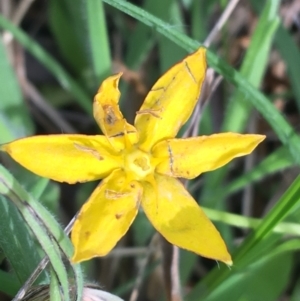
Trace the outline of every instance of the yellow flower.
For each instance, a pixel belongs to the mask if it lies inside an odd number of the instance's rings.
[[[17,140],[2,146],[1,150],[5,151],[18,162],[36,174],[61,182],[73,183],[104,179],[95,190],[82,208],[72,230],[72,241],[76,250],[72,260],[78,262],[97,256],[105,256],[127,231],[141,207],[152,224],[170,243],[204,256],[231,264],[231,258],[219,233],[192,197],[177,178],[192,179],[204,172],[219,168],[233,159],[250,153],[266,137],[259,135],[244,135],[233,133],[226,133],[183,139],[174,138],[182,126],[189,118],[197,102],[205,75],[206,68],[205,49],[201,48],[196,52],[191,54],[164,74],[151,89],[137,115],[133,126],[127,123],[118,106],[120,94],[118,84],[121,74],[110,77],[103,82],[94,100],[94,116],[104,135],[89,136],[85,135],[58,135],[36,136]]]

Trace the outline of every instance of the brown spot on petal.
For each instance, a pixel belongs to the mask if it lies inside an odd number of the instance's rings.
[[[114,112],[113,107],[109,105],[105,105],[104,104],[103,109],[105,112],[105,123],[107,123],[109,125],[114,125],[117,120],[117,119]]]
[[[120,213],[121,214],[115,214],[116,219],[119,219],[124,215]]]

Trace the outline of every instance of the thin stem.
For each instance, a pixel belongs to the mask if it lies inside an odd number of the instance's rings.
[[[204,45],[207,47],[211,46],[210,45],[216,37],[219,32],[229,18],[231,14],[235,8],[239,1],[240,0],[230,0],[230,1],[226,7],[220,18],[219,18],[217,22],[206,39],[205,38]]]
[[[179,263],[179,249],[178,247],[173,245],[172,259],[171,268],[171,285],[172,283],[171,290],[171,300],[174,301],[182,301],[181,286],[180,282]]]
[[[23,297],[24,297],[26,293],[33,284],[43,270],[45,269],[49,262],[49,258],[45,256],[36,268],[31,275],[20,289],[12,301],[21,301]],[[69,223],[64,230],[66,234],[69,234],[70,233],[74,223],[77,215],[69,222]]]

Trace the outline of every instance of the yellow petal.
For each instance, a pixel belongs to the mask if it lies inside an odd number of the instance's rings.
[[[134,219],[137,213],[142,193],[142,186],[137,182],[132,181],[128,182],[123,171],[116,170],[98,186],[89,199],[82,208],[73,227],[71,238],[75,248],[75,252],[72,261],[78,262],[98,256],[103,256],[107,254],[127,231]]]
[[[169,70],[157,81],[148,94],[141,108],[137,113],[135,121],[135,125],[140,135],[140,146],[143,150],[147,151],[157,142],[162,139],[175,137],[181,127],[189,118],[197,102],[205,76],[206,68],[206,64],[205,49],[201,47],[198,51],[188,56],[181,62],[175,65]]]
[[[229,162],[234,158],[246,155],[252,152],[260,142],[264,140],[266,136],[250,134],[245,135],[234,133],[222,133],[209,136],[205,136],[183,139],[168,139],[160,142],[153,147],[153,156],[162,160],[157,166],[155,170],[159,173],[175,177],[181,177],[190,179],[195,177],[204,172],[210,171],[221,167]]]
[[[156,187],[157,191],[153,189],[152,185],[148,183],[144,183],[144,191],[142,201],[142,206],[147,216],[153,225],[170,243],[198,254],[205,257],[221,261],[229,265],[232,264],[231,258],[223,241],[219,233],[195,201],[189,194],[178,180],[167,176],[155,175],[157,183]]]
[[[1,146],[1,150],[5,151],[16,161],[31,171],[43,177],[50,178],[57,181],[71,183],[80,182],[84,182],[102,178],[106,176],[122,164],[121,157],[116,154],[108,142],[105,136],[67,135],[49,135],[45,136],[36,136],[20,139]]]
[[[134,144],[138,141],[138,136],[135,127],[127,123],[120,110],[118,105],[120,96],[120,92],[118,88],[118,84],[122,73],[120,73],[106,79],[101,85],[94,99],[93,110],[95,119],[100,127],[102,131],[107,137],[112,145],[119,150],[124,149],[125,145],[128,141],[123,139],[129,139],[130,144]]]

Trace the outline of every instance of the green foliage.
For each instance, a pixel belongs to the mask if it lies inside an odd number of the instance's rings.
[[[24,104],[20,88],[18,84],[12,68],[9,63],[8,57],[2,41],[1,39],[0,44],[0,79],[3,84],[0,87],[1,96],[0,107],[0,130],[1,134],[0,139],[0,143],[11,140],[17,138],[29,135],[33,133],[33,124],[29,116],[27,108]]]
[[[190,289],[184,300],[192,301],[197,300],[213,301],[224,300],[267,301],[278,300],[291,284],[290,280],[291,274],[298,264],[295,254],[300,248],[299,241],[290,238],[300,234],[299,213],[300,177],[293,176],[287,186],[276,195],[276,190],[281,181],[276,178],[300,164],[300,137],[288,118],[273,105],[270,94],[260,91],[269,65],[271,50],[276,48],[285,64],[290,88],[289,95],[300,110],[300,57],[299,46],[289,31],[283,26],[278,13],[280,0],[247,1],[257,15],[257,22],[239,68],[235,68],[225,61],[231,48],[226,43],[228,32],[226,26],[220,32],[220,45],[209,47],[207,54],[208,65],[223,77],[226,94],[226,101],[219,127],[221,131],[246,132],[253,118],[265,120],[277,146],[261,154],[249,170],[235,174],[231,165],[202,176],[188,183],[188,188],[203,207],[209,218],[216,222],[233,256],[234,266],[230,269],[224,266],[207,269],[204,278],[198,277],[195,267],[199,262],[199,256],[181,250],[180,267],[181,285]],[[26,31],[4,16],[0,14],[0,27],[7,32],[53,76],[58,84],[54,88],[40,87],[43,95],[58,113],[64,112],[66,103],[83,121],[92,119],[92,98],[100,82],[108,75],[116,72],[113,62],[118,60],[131,71],[145,75],[148,84],[189,52],[196,50],[209,34],[209,22],[216,6],[226,9],[227,1],[169,0],[142,0],[140,7],[123,0],[49,0],[47,4],[49,32],[56,45],[59,56],[55,57]],[[77,298],[81,300],[83,277],[80,266],[70,264],[66,259],[72,255],[71,243],[54,216],[73,214],[86,200],[95,184],[81,185],[72,191],[73,212],[63,212],[60,206],[62,186],[31,174],[5,156],[1,154],[0,177],[0,262],[9,269],[0,269],[0,290],[12,297],[28,278],[44,256],[48,255],[51,267],[42,273],[35,284],[50,284],[51,300],[70,300],[69,292],[75,280],[77,284]],[[33,107],[23,100],[21,84],[11,63],[7,45],[0,39],[0,96],[0,144],[22,137],[45,131],[29,112]],[[241,200],[241,196],[249,186],[257,190],[263,207],[273,199],[277,200],[265,214],[258,213],[255,218],[240,215],[236,208],[241,202],[233,206],[235,213],[228,209],[227,200]],[[135,221],[131,231],[121,244],[141,248],[149,246],[154,230],[142,212]],[[115,260],[109,270],[120,269],[117,273],[121,275],[112,290],[125,296],[136,284],[136,274],[123,272]],[[134,101],[132,89],[128,81],[121,83],[122,104],[127,114],[134,114],[133,108],[140,100]],[[204,112],[198,133],[210,134],[214,131],[215,119],[213,107],[209,103]],[[140,279],[147,281],[162,262],[150,256]],[[291,300],[299,300],[300,282],[293,284]],[[95,266],[92,262],[84,269],[91,279]],[[244,239],[238,244],[233,227],[238,228]],[[271,179],[271,186],[264,190],[264,182]],[[68,102],[56,100],[67,95]],[[77,118],[73,125],[80,132]],[[140,258],[136,255],[135,261],[140,264]],[[90,134],[95,130],[89,128]]]

